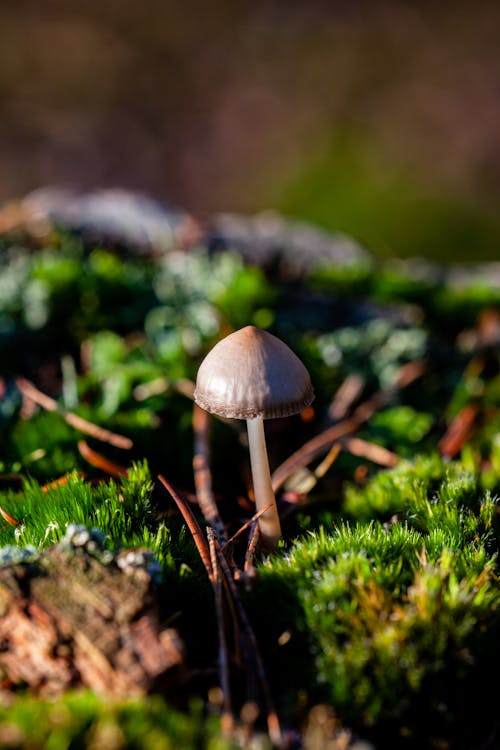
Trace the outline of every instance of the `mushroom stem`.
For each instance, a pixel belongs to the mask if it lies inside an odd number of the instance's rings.
[[[258,522],[263,546],[272,549],[276,547],[277,542],[281,536],[281,530],[275,497],[272,487],[262,416],[246,420],[248,435],[253,487],[257,512],[270,503],[271,507],[259,517]]]

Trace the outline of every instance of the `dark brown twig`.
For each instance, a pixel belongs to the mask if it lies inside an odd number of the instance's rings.
[[[208,527],[207,531],[210,553],[211,564],[213,572],[212,584],[214,591],[215,605],[219,645],[218,652],[219,677],[223,698],[223,711],[221,720],[222,730],[226,736],[231,736],[234,726],[234,719],[232,707],[228,656],[224,616],[223,587],[220,572],[220,566],[217,554],[216,545],[216,532],[212,527]]]
[[[159,480],[172,497],[180,511],[192,535],[201,559],[206,569],[210,581],[213,581],[213,573],[208,545],[203,535],[200,527],[192,511],[189,506],[188,502],[162,475],[158,475]]]
[[[210,468],[209,433],[210,417],[206,412],[194,403],[193,411],[194,452],[193,465],[196,495],[200,509],[207,524],[214,528],[220,540],[225,541],[225,529],[214,498],[212,487],[212,480]]]
[[[254,569],[253,563],[257,548],[260,534],[259,529],[258,523],[254,522],[249,535],[246,552],[245,554],[244,571],[248,574]]]
[[[261,510],[256,513],[241,526],[232,536],[229,540],[222,545],[222,549],[225,549],[229,544],[233,542],[250,526],[255,523],[262,514],[266,512],[272,504],[268,502]]]
[[[275,709],[267,680],[263,663],[254,633],[247,615],[240,598],[229,567],[217,539],[214,539],[217,555],[227,588],[234,603],[242,626],[242,633],[250,646],[257,675],[260,685],[266,708],[266,715],[268,732],[271,739],[276,745],[281,745],[281,731],[279,719]]]

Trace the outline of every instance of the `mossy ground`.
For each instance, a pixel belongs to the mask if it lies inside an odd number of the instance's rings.
[[[350,375],[362,378],[361,403],[382,392],[389,395],[356,430],[356,436],[394,453],[397,466],[385,469],[368,455],[355,455],[345,446],[325,476],[313,475],[320,456],[307,467],[308,492],[297,492],[297,475],[280,492],[284,537],[275,555],[259,560],[257,585],[242,596],[257,637],[271,690],[283,725],[310,750],[318,750],[334,739],[304,731],[312,706],[329,706],[343,726],[381,747],[480,748],[497,730],[494,694],[487,686],[499,662],[498,513],[496,502],[500,489],[500,373],[497,340],[500,296],[494,285],[472,283],[456,289],[392,264],[315,270],[298,289],[244,265],[237,254],[173,254],[154,261],[82,245],[74,238],[56,233],[44,248],[4,238],[0,250],[0,351],[1,355],[0,444],[0,543],[5,563],[17,548],[56,544],[70,522],[103,530],[109,547],[142,546],[152,549],[163,567],[159,599],[164,620],[177,628],[185,642],[192,679],[168,705],[159,696],[112,707],[85,693],[51,704],[25,695],[11,696],[0,709],[0,745],[7,747],[105,747],[128,747],[225,748],[216,717],[207,718],[207,694],[217,683],[217,633],[212,589],[189,532],[157,477],[160,472],[190,497],[194,494],[192,405],[188,387],[205,352],[222,335],[249,322],[269,328],[299,353],[310,370],[318,398],[308,419],[275,420],[267,426],[273,468],[329,425],[328,410],[335,392]],[[222,517],[233,531],[247,518],[247,453],[237,424],[212,423],[212,478]],[[23,397],[17,376],[28,377],[63,408],[134,441],[127,451],[79,432],[58,412],[48,412]],[[396,384],[402,367],[417,360],[425,363],[423,374],[405,389]],[[330,303],[340,310],[344,300],[347,311],[338,325],[325,311]],[[465,430],[463,418],[473,413],[472,424]]]

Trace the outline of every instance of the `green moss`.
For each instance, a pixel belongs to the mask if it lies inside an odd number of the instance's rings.
[[[480,482],[457,465],[444,466],[442,462],[426,459],[413,466],[408,464],[394,471],[381,473],[363,489],[348,488],[345,507],[351,514],[365,518],[398,512],[400,520],[347,522],[312,534],[292,544],[284,557],[275,556],[262,569],[262,586],[276,595],[281,587],[296,604],[290,620],[293,635],[308,633],[299,644],[313,662],[310,698],[330,701],[344,722],[366,733],[385,726],[386,739],[402,727],[414,741],[428,742],[433,735],[460,738],[460,733],[469,731],[463,712],[474,707],[476,719],[493,725],[491,701],[476,693],[500,655],[497,636],[500,625],[500,594],[496,556],[497,522],[496,507],[488,493],[481,492]],[[288,664],[287,679],[293,686],[297,678],[289,680],[295,669]]]
[[[484,485],[482,473],[468,470],[461,462],[448,463],[435,455],[416,458],[414,462],[403,461],[393,470],[380,472],[361,489],[350,483],[345,489],[343,511],[351,517],[362,519],[377,517],[389,520],[394,513],[398,519],[418,528],[432,529],[436,528],[447,529],[451,532],[462,533],[468,523],[482,525],[482,531],[490,530],[494,516],[494,503],[490,491]],[[471,528],[470,535],[474,536],[478,529]]]
[[[68,693],[59,700],[35,700],[28,696],[19,696],[6,707],[0,707],[0,743],[2,747],[16,749],[27,748],[57,750],[64,748],[105,748],[151,750],[229,750],[237,746],[222,737],[217,719],[205,717],[200,702],[195,702],[189,712],[183,713],[169,706],[158,696],[141,699],[122,701],[103,700],[88,692],[78,693]]]
[[[105,248],[90,249],[55,233],[53,248],[0,248],[0,354],[4,365],[0,382],[0,508],[20,522],[15,527],[0,518],[0,543],[4,562],[58,542],[72,522],[101,530],[110,549],[138,546],[152,549],[162,568],[157,597],[163,620],[178,629],[186,646],[188,667],[198,678],[185,687],[187,697],[202,701],[217,678],[217,636],[212,589],[191,537],[170,498],[153,479],[161,472],[188,494],[193,491],[192,403],[176,386],[194,376],[204,353],[225,330],[254,322],[285,337],[309,366],[316,393],[313,422],[276,420],[268,426],[272,460],[285,458],[329,424],[328,408],[337,388],[353,373],[363,377],[362,401],[387,388],[387,402],[356,431],[358,436],[391,449],[400,460],[391,471],[345,449],[302,504],[283,504],[286,540],[269,560],[261,561],[255,590],[243,592],[274,697],[285,723],[297,729],[308,709],[319,700],[333,708],[340,721],[386,746],[470,748],[475,730],[483,738],[493,727],[497,710],[485,686],[499,657],[498,516],[496,499],[500,494],[500,360],[492,346],[474,351],[477,317],[499,302],[497,289],[471,279],[448,285],[436,270],[404,263],[365,261],[359,265],[317,268],[298,288],[271,286],[259,269],[246,267],[237,254],[174,253],[157,260],[117,255]],[[53,704],[20,695],[0,716],[0,743],[9,735],[34,747],[83,747],[109,736],[132,747],[175,747],[224,747],[213,722],[198,709],[178,713],[158,698],[106,706],[94,696],[67,696]],[[134,440],[130,452],[89,439],[90,446],[129,470],[127,477],[116,481],[82,457],[78,444],[83,435],[68,425],[61,414],[29,409],[14,381],[22,373],[59,400],[59,406]],[[246,451],[229,425],[213,421],[211,436],[213,482],[222,515],[234,529],[244,518],[234,499],[245,492]],[[440,441],[452,422],[470,405],[478,409],[472,432],[462,437],[453,461],[440,457]],[[416,359],[425,361],[426,371],[412,387],[395,389],[398,369]],[[47,491],[44,484],[66,477]]]
[[[457,283],[447,283],[445,270],[424,261],[379,260],[370,262],[359,261],[347,266],[320,265],[311,272],[309,281],[314,289],[339,296],[344,299],[369,300],[378,305],[396,304],[418,306],[419,315],[425,317],[425,323],[432,328],[444,330],[451,336],[477,319],[483,310],[499,307],[500,301],[500,292],[497,284],[491,284],[487,276],[478,277],[473,274],[468,277],[466,265]]]
[[[0,505],[19,521],[19,526],[13,527],[4,522],[0,528],[0,542],[5,544],[17,541],[22,544],[31,544],[38,548],[57,543],[64,534],[67,524],[74,523],[100,528],[108,537],[115,547],[130,543],[144,542],[144,536],[152,517],[150,498],[152,485],[146,464],[138,464],[132,468],[128,477],[119,483],[114,481],[102,482],[94,486],[75,474],[67,476],[65,482],[46,489],[33,480],[27,481],[22,492],[9,491],[0,495]],[[151,534],[149,541],[151,548],[155,546],[155,535]]]

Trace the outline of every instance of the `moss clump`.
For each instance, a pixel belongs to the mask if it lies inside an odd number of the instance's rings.
[[[273,696],[284,724],[300,732],[313,705],[321,701],[341,722],[383,746],[469,750],[494,730],[496,707],[484,686],[499,658],[498,516],[495,498],[500,494],[499,394],[500,386],[498,284],[424,264],[381,262],[366,258],[348,265],[318,267],[295,280],[248,265],[237,252],[210,253],[207,248],[147,257],[89,246],[55,231],[45,247],[13,247],[5,237],[0,243],[0,495],[0,562],[34,558],[40,549],[60,541],[72,523],[101,531],[105,550],[138,547],[150,549],[161,566],[157,589],[162,620],[176,629],[185,643],[190,681],[179,696],[180,714],[156,699],[107,707],[94,696],[70,696],[54,705],[19,695],[0,716],[0,745],[7,737],[31,747],[96,747],[105,743],[134,747],[225,747],[211,720],[189,706],[193,698],[207,707],[207,691],[217,683],[217,629],[213,592],[191,536],[155,476],[163,474],[189,497],[194,492],[191,383],[206,349],[232,328],[254,323],[284,338],[308,365],[316,393],[314,409],[303,418],[268,424],[273,468],[332,423],[331,405],[343,383],[357,381],[360,389],[343,412],[346,419],[376,403],[353,429],[358,437],[395,453],[396,469],[382,471],[372,454],[350,451],[346,444],[326,475],[313,475],[318,454],[307,470],[313,479],[307,497],[294,496],[292,482],[282,488],[284,542],[271,560],[257,560],[258,579],[252,592],[240,592],[256,634]],[[212,486],[231,534],[252,513],[246,495],[246,451],[230,425],[212,422]],[[125,450],[91,437],[82,453],[82,434],[64,420],[64,409],[130,439],[133,447]],[[236,713],[248,679],[234,633],[229,639]],[[40,390],[57,400],[59,412],[46,412],[29,401],[17,377],[30,378]],[[398,383],[402,367],[424,372],[404,389]]]
[[[354,520],[315,532],[290,545],[285,555],[275,557],[262,568],[261,589],[288,603],[289,642],[286,673],[280,686],[284,691],[306,687],[299,662],[289,661],[297,647],[303,661],[305,650],[313,666],[308,668],[310,699],[330,702],[344,722],[377,739],[405,742],[407,746],[425,747],[444,742],[445,747],[470,747],[474,737],[486,736],[494,724],[493,696],[482,689],[499,658],[500,604],[497,555],[498,523],[497,507],[488,490],[482,490],[479,477],[471,475],[460,463],[445,464],[437,459],[424,459],[378,475],[363,488],[348,487],[344,506],[351,516],[372,520]],[[279,615],[273,633],[276,643],[287,626]],[[387,522],[372,519],[385,515]],[[266,625],[260,620],[263,635]]]

